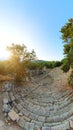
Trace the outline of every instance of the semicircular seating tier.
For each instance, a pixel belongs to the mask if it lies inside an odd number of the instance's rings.
[[[24,130],[70,130],[71,126],[73,129],[73,92],[72,88],[68,87],[67,82],[67,74],[64,74],[60,68],[57,68],[50,70],[48,73],[43,76],[39,77],[33,81],[33,82],[22,87],[23,86],[16,87],[12,87],[8,94],[9,97],[12,102],[12,108],[15,112],[19,114],[20,118],[17,122]]]

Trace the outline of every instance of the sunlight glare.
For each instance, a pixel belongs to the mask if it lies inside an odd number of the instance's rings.
[[[0,50],[0,58],[3,59],[8,59],[10,55],[10,52],[7,51],[5,47],[1,47]]]

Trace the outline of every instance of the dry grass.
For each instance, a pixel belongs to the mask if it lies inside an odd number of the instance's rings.
[[[0,81],[9,81],[13,79],[8,75],[0,75]]]

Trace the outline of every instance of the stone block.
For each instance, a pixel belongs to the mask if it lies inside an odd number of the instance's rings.
[[[15,98],[12,92],[10,92],[10,97],[11,101],[15,101]]]
[[[27,130],[34,130],[34,123],[26,122],[25,125],[24,129]]]
[[[51,130],[50,127],[42,127],[42,130]]]
[[[51,127],[51,130],[69,130],[70,129],[69,122],[68,121],[64,121],[66,122],[62,123],[59,125]]]
[[[10,111],[10,106],[8,104],[4,104],[3,107],[3,111],[7,113]]]
[[[70,122],[70,127],[73,128],[73,119],[71,119]]]
[[[4,98],[3,101],[4,104],[10,103],[9,102],[8,98]]]
[[[8,114],[8,115],[10,118],[10,119],[14,121],[19,120],[19,115],[13,110],[11,110]]]
[[[24,128],[25,127],[25,123],[26,123],[24,119],[22,118],[20,118],[17,122],[20,127]]]
[[[0,127],[4,126],[4,123],[1,119],[0,122]]]

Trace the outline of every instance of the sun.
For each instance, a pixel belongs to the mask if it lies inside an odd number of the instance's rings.
[[[1,47],[0,50],[0,58],[1,60],[6,59],[8,59],[10,56],[10,52],[7,51],[6,48]]]

